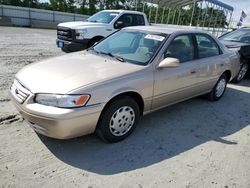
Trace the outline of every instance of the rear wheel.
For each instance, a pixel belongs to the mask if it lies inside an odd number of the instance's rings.
[[[140,118],[140,112],[139,107],[137,103],[133,98],[126,96],[115,100],[106,106],[102,113],[98,123],[96,132],[99,137],[105,141],[112,142],[117,142],[122,140],[129,136],[133,131]]]
[[[248,71],[248,67],[249,67],[247,63],[243,63],[241,66],[240,70],[236,77],[232,80],[233,83],[237,83],[241,82],[246,75],[246,74]]]
[[[207,96],[209,100],[214,101],[218,101],[223,95],[226,89],[227,84],[228,82],[228,78],[226,74],[224,73],[219,79],[211,92],[210,93],[209,92]]]

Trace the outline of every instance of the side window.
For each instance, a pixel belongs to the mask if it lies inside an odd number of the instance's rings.
[[[119,22],[117,21],[122,21],[124,23],[124,27],[133,26],[133,16],[130,14],[124,14],[116,21]]]
[[[203,58],[215,56],[220,54],[220,50],[218,45],[210,36],[203,34],[198,34],[200,35],[196,35],[196,37],[198,48],[198,56],[199,58]]]
[[[143,17],[143,15],[135,14],[133,16],[133,24],[134,26],[141,25],[145,25],[144,15]]]
[[[179,35],[181,36],[177,36],[169,45],[165,53],[164,54],[164,58],[169,57],[175,58],[179,59],[181,63],[193,60],[194,58],[194,47],[192,37],[191,35]]]

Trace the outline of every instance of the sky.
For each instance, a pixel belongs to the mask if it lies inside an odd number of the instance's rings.
[[[241,15],[241,11],[244,10],[244,11],[247,15],[246,19],[243,21],[246,22],[250,23],[250,0],[221,0],[221,2],[223,2],[232,6],[233,7],[234,7],[233,17],[234,21],[239,21]]]

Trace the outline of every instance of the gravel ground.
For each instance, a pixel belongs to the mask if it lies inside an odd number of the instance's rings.
[[[229,85],[224,97],[219,102],[210,102],[202,98],[196,98],[173,106],[144,117],[134,133],[127,140],[114,144],[106,144],[99,140],[96,136],[92,135],[69,140],[57,140],[37,135],[19,115],[9,100],[7,92],[15,73],[22,67],[35,61],[62,54],[60,50],[55,46],[55,31],[51,30],[7,27],[0,27],[0,166],[0,187],[106,187],[136,188],[147,187],[189,187],[206,188],[211,187],[226,188],[237,187],[250,188],[250,84],[250,80],[246,80],[238,85]]]

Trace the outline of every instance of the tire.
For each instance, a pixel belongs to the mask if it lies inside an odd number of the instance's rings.
[[[237,83],[241,82],[246,75],[248,71],[249,67],[250,66],[246,63],[243,63],[241,66],[240,70],[236,77],[232,80],[233,83]]]
[[[140,110],[138,105],[136,101],[132,98],[128,96],[124,96],[117,99],[116,99],[107,105],[104,109],[99,120],[96,131],[97,135],[103,140],[107,142],[117,142],[122,140],[126,138],[132,133],[140,119]]]
[[[245,78],[249,79],[250,77],[250,62],[249,60],[248,66],[248,70],[244,78]]]
[[[229,80],[226,74],[224,73],[219,79],[214,87],[211,92],[207,94],[208,99],[211,101],[217,101],[222,97],[225,92],[228,81]]]

